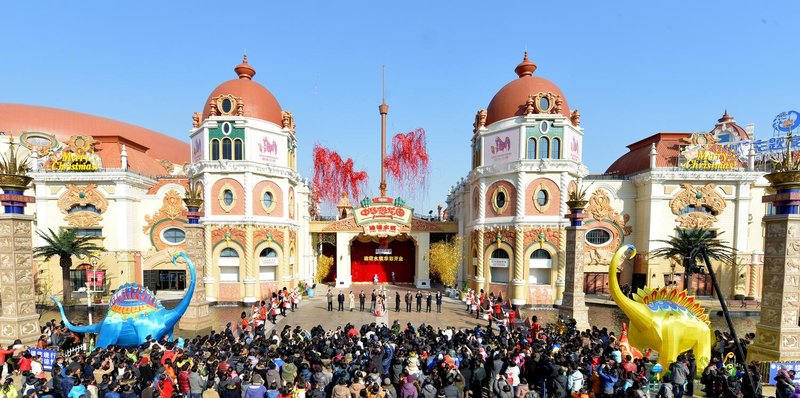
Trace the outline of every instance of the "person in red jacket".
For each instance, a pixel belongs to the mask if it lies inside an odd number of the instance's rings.
[[[27,351],[25,351],[20,357],[20,358],[18,362],[18,369],[20,373],[26,372],[30,372],[31,370],[31,366],[32,358],[31,354]]]
[[[157,387],[161,397],[172,397],[174,390],[174,386],[168,375],[162,373],[159,377],[159,379],[157,383]]]
[[[184,364],[181,369],[177,377],[178,381],[178,387],[181,394],[185,394],[187,397],[190,393],[189,368],[189,364]]]

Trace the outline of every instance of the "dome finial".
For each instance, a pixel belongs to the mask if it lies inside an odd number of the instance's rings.
[[[528,53],[526,50],[524,53],[524,58],[522,62],[515,68],[515,72],[520,78],[524,76],[531,76],[537,68],[536,64],[528,59]]]
[[[246,52],[244,52],[242,63],[238,65],[234,68],[235,73],[239,76],[240,79],[246,79],[251,80],[256,73],[256,71],[248,64]]]

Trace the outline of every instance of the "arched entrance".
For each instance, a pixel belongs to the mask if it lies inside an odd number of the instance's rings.
[[[353,282],[372,282],[376,273],[380,282],[390,282],[392,273],[394,271],[396,283],[414,283],[416,247],[414,241],[407,237],[401,237],[387,238],[383,245],[377,239],[361,235],[352,241],[350,249],[351,257],[351,273]]]

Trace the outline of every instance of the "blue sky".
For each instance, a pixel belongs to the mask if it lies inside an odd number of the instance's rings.
[[[709,131],[726,108],[742,126],[755,122],[757,137],[771,137],[771,119],[779,112],[800,107],[798,96],[798,2],[579,2],[371,2],[99,2],[11,2],[4,5],[0,102],[37,104],[75,110],[128,122],[186,139],[193,112],[200,111],[210,90],[234,76],[232,70],[246,50],[257,80],[271,90],[285,109],[294,112],[300,146],[299,169],[306,176],[312,176],[311,150],[316,141],[354,159],[357,166],[370,172],[370,192],[376,193],[379,180],[379,116],[381,64],[386,64],[390,135],[420,127],[426,129],[432,166],[427,190],[411,202],[422,213],[443,202],[448,188],[469,171],[469,139],[476,110],[486,107],[497,90],[511,80],[525,48],[539,68],[535,74],[550,79],[562,88],[571,108],[580,108],[585,135],[584,160],[593,173],[602,173],[631,143],[659,131]]]

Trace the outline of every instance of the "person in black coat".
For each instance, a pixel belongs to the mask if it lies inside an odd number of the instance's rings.
[[[423,296],[421,292],[419,290],[416,294],[416,310],[417,312],[421,312],[422,306],[422,300]]]
[[[343,292],[341,291],[340,291],[337,297],[338,307],[338,311],[340,311],[340,312],[344,310],[344,305],[345,297]]]
[[[396,312],[400,312],[401,299],[400,296],[399,292],[396,292],[395,300],[396,304]]]
[[[429,291],[426,295],[426,312],[431,312],[432,302],[432,295]]]
[[[411,292],[407,292],[405,296],[405,298],[406,308],[407,312],[411,312],[412,302],[412,294]]]
[[[363,312],[365,309],[365,300],[366,296],[362,289],[362,291],[359,294],[359,311]]]
[[[441,313],[442,297],[442,293],[441,291],[437,291],[436,295],[435,295],[437,310],[438,313]]]

